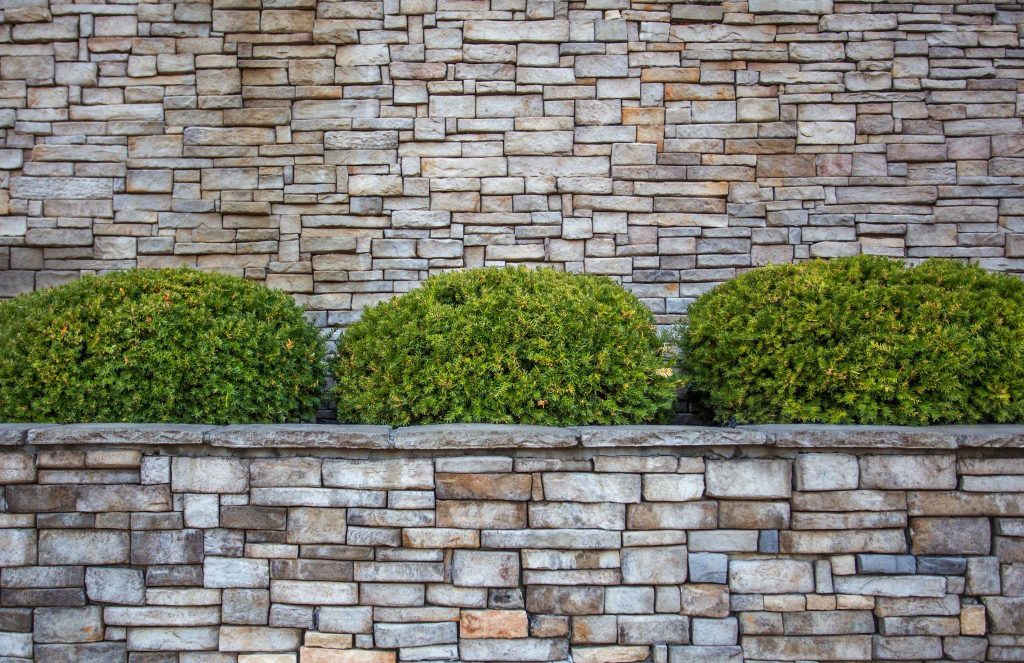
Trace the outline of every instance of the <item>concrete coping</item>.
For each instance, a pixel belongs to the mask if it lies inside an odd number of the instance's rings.
[[[304,424],[229,425],[121,424],[0,424],[0,446],[105,445],[174,446],[207,445],[215,447],[251,449],[298,448],[385,450],[428,450],[671,447],[731,447],[752,446],[794,448],[917,449],[1000,448],[1024,448],[1024,425],[929,426],[925,427],[800,425],[767,425],[723,427],[655,425],[558,427],[488,424],[450,424],[393,428],[386,426]]]

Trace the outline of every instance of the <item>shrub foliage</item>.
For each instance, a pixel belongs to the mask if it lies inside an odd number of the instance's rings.
[[[324,344],[317,329],[308,322],[289,296],[237,277],[180,269],[118,272],[99,277],[85,277],[63,286],[22,295],[0,305],[0,421],[100,422],[104,421],[236,423],[297,421],[313,417],[323,379]]]
[[[720,422],[803,422],[881,424],[1011,422],[1024,420],[1024,282],[1012,277],[987,273],[978,267],[947,260],[929,260],[913,268],[891,259],[863,257],[759,268],[718,287],[698,299],[689,310],[689,325],[681,329],[681,364],[685,379]]]
[[[676,384],[648,308],[610,279],[540,269],[485,268],[434,275],[416,290],[366,310],[361,320],[350,328],[339,342],[335,371],[338,419],[347,422],[400,425],[452,422],[478,422],[562,425],[635,423],[660,420],[671,413]]]

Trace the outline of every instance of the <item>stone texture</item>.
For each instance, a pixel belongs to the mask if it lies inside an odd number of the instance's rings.
[[[708,495],[718,497],[741,498],[758,498],[789,497],[792,491],[792,475],[791,462],[784,460],[740,460],[712,460],[708,462],[706,478]]]
[[[411,289],[432,272],[450,268],[527,263],[612,276],[628,283],[664,326],[683,320],[691,299],[740,270],[770,262],[873,253],[919,260],[931,256],[976,260],[987,269],[1021,273],[1019,80],[1020,14],[1014,4],[964,8],[958,5],[873,7],[822,0],[753,0],[745,4],[620,2],[591,7],[551,1],[447,5],[433,0],[351,3],[310,0],[276,2],[88,4],[70,11],[60,2],[35,0],[4,7],[0,165],[9,175],[0,180],[0,297],[6,298],[81,274],[133,267],[191,266],[234,273],[291,292],[322,327],[344,327],[368,305]],[[331,446],[341,436],[366,448],[445,444],[438,435],[303,430],[283,425],[280,446]],[[631,432],[651,445],[691,444],[695,433]],[[258,444],[252,432],[235,426],[216,445]],[[500,445],[508,435],[493,433],[474,437],[479,449]],[[569,446],[569,436],[537,435],[536,446]],[[732,429],[716,432],[722,441],[764,434]],[[606,434],[584,435],[610,445]]]
[[[350,448],[312,450],[346,443],[341,430],[304,445],[305,433],[278,427],[223,439],[224,446],[159,445],[168,433],[158,428],[83,429],[58,426],[63,443],[26,443],[34,428],[16,430],[1,453],[8,480],[0,496],[0,660],[282,663],[353,661],[701,661],[1012,660],[1024,635],[1023,506],[1015,481],[1024,472],[1014,428],[937,428],[905,433],[853,430],[851,443],[836,429],[810,428],[746,432],[750,445],[727,444],[713,431],[702,446],[699,436],[660,429],[523,430],[529,444],[567,439],[578,448],[515,450],[515,427],[436,430],[435,442],[421,428],[415,450],[388,449],[394,434],[387,428],[367,450],[368,438],[354,435]],[[492,440],[503,450],[452,450],[460,434]],[[270,446],[275,429],[287,440],[280,450]]]

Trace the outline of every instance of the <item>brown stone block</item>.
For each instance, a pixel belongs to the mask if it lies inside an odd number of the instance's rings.
[[[439,473],[435,475],[436,490],[437,499],[506,500],[522,501],[530,499],[532,492],[532,477],[528,474],[469,474],[457,473],[449,474]]]
[[[646,83],[698,83],[700,76],[700,67],[652,67],[642,69],[641,74],[641,82]]]
[[[687,83],[670,83],[665,85],[664,93],[666,101],[698,100],[702,101],[719,100],[732,100],[736,98],[734,85],[730,85]]]
[[[480,500],[462,501],[439,500],[436,505],[436,525],[440,527],[478,529],[516,529],[525,528],[527,524],[527,504],[523,502],[485,501]]]
[[[814,154],[787,154],[783,155],[760,155],[757,160],[756,176],[777,178],[792,177],[814,177],[816,173],[816,160]]]
[[[791,517],[789,502],[732,501],[720,501],[719,508],[719,527],[731,529],[788,529]]]
[[[730,603],[728,586],[723,584],[685,584],[680,587],[680,595],[681,614],[700,617],[724,618],[730,616]]]
[[[526,600],[526,609],[532,613],[543,613],[563,615],[596,615],[603,613],[604,601],[604,587],[568,586],[533,586],[527,587]]]
[[[665,111],[663,108],[643,107],[622,107],[622,123],[626,125],[638,125],[655,126],[664,124]]]
[[[18,513],[69,512],[76,510],[77,494],[76,487],[68,485],[18,485],[6,487],[6,495],[9,513]]]

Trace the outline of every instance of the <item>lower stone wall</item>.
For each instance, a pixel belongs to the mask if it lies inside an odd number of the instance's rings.
[[[892,449],[902,438],[882,435],[873,448],[835,450],[847,437],[822,437],[817,448],[789,448],[769,443],[681,446],[412,451],[256,448],[226,449],[204,444],[157,446],[170,438],[149,432],[151,444],[40,444],[10,442],[0,457],[0,661],[115,663],[388,663],[396,661],[572,661],[580,663],[774,660],[1024,660],[1024,449]],[[948,433],[927,445],[956,447],[956,435]],[[457,446],[459,440],[438,433],[439,446]],[[707,444],[721,444],[723,435],[707,435]]]

